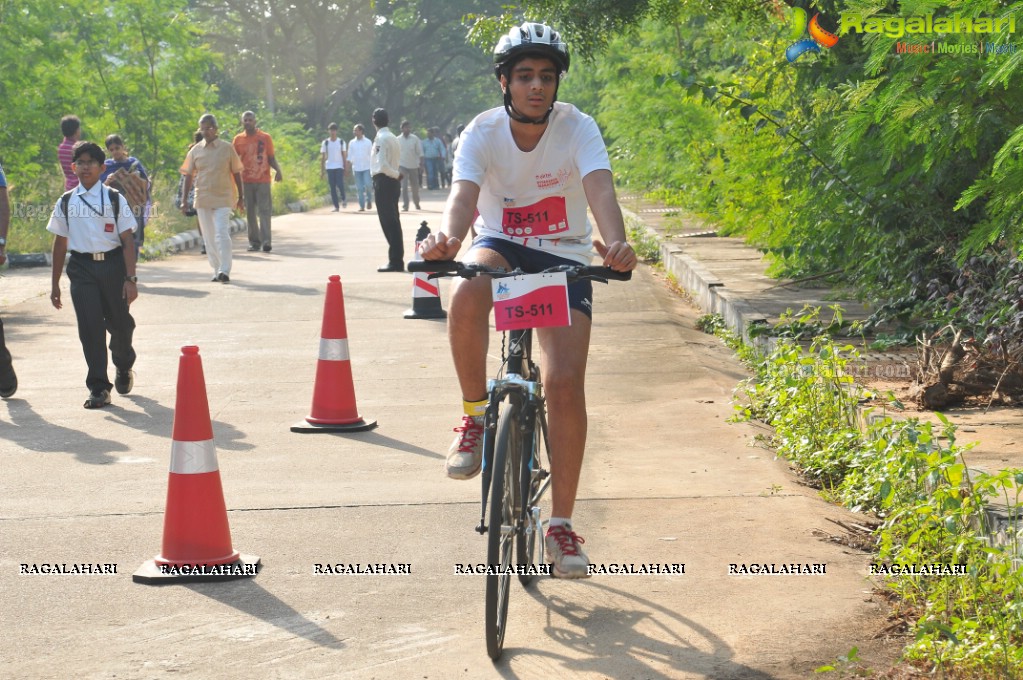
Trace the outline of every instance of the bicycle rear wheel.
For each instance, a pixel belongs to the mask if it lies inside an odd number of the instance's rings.
[[[508,404],[500,413],[495,444],[490,499],[490,515],[488,529],[488,568],[497,572],[487,574],[486,581],[485,612],[486,624],[485,629],[488,654],[495,661],[501,656],[506,627],[512,563],[512,550],[516,532],[515,513],[517,490],[517,471],[512,465],[514,455],[510,455],[512,438],[518,430],[518,404]]]

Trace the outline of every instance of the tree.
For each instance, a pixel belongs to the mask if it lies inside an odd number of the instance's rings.
[[[134,153],[156,168],[180,162],[180,154],[203,107],[203,99],[216,101],[203,79],[213,59],[200,42],[197,30],[188,17],[186,0],[137,0],[110,4],[97,13],[95,5],[81,0],[10,0],[0,4],[0,56],[6,64],[18,64],[6,70],[0,84],[0,146],[17,182],[31,185],[38,181],[58,183],[55,148],[60,139],[59,120],[64,114],[77,114],[83,121],[83,137],[101,142],[108,133],[120,133]]]
[[[479,3],[468,0],[416,0],[367,3],[362,1],[294,3],[201,0],[197,5],[198,14],[213,17],[209,38],[217,51],[232,57],[225,61],[224,97],[237,106],[254,107],[254,100],[262,98],[264,106],[297,112],[308,126],[322,130],[329,121],[358,120],[368,124],[371,110],[382,105],[396,118],[408,117],[420,124],[447,127],[456,121],[463,121],[494,104],[492,75],[487,54],[465,43],[466,27],[461,21],[464,14],[481,6],[497,11],[498,0]]]

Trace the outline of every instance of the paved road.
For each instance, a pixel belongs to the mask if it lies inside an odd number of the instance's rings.
[[[857,646],[868,654],[882,614],[865,579],[868,557],[814,536],[845,512],[821,502],[764,449],[749,447],[757,428],[729,423],[731,390],[744,373],[723,346],[692,328],[697,314],[645,269],[632,282],[598,289],[588,384],[590,441],[575,520],[594,564],[685,563],[685,575],[596,577],[584,582],[539,581],[529,592],[514,586],[504,659],[495,667],[486,656],[482,633],[483,577],[454,575],[454,564],[482,562],[485,542],[473,530],[478,517],[478,484],[447,480],[441,458],[460,413],[442,322],[403,320],[411,299],[410,275],[376,273],[386,249],[374,214],[317,212],[275,217],[273,254],[249,254],[237,238],[231,284],[213,284],[204,257],[189,253],[139,267],[136,391],[102,411],[82,410],[85,371],[70,309],[57,312],[47,304],[48,271],[14,269],[0,285],[23,293],[2,311],[21,384],[16,397],[0,405],[0,676],[24,678],[493,678],[799,678]],[[160,549],[179,349],[192,342],[200,347],[234,548],[263,557],[264,569],[254,580],[156,587],[132,583],[131,573]],[[359,411],[380,427],[355,435],[295,435],[287,428],[309,412],[326,280],[341,274]],[[826,576],[728,576],[729,563],[826,563]],[[316,575],[320,563],[409,563],[411,576]],[[20,575],[22,563],[115,563],[117,575]],[[437,224],[442,203],[427,195],[422,212],[402,213],[407,243],[422,218]]]

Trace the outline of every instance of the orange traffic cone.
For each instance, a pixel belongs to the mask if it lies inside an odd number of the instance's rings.
[[[441,304],[439,283],[438,279],[430,280],[427,272],[416,272],[413,279],[412,302],[412,307],[404,313],[404,319],[443,319],[448,317]],[[421,243],[430,233],[427,222],[423,221],[416,236],[415,253],[415,261],[422,260],[419,248]]]
[[[328,282],[312,406],[310,415],[289,429],[293,432],[351,432],[367,430],[376,427],[376,421],[366,421],[359,415],[356,403],[347,337],[342,288],[339,275],[331,275]]]
[[[199,347],[185,346],[180,357],[167,499],[161,555],[144,563],[132,577],[135,582],[160,584],[178,582],[221,580],[254,576],[258,571],[260,560],[257,556],[243,555],[233,550],[214,443]]]

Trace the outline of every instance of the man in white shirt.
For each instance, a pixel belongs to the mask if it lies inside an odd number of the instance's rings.
[[[605,265],[619,271],[632,271],[639,261],[627,241],[623,218],[617,202],[607,151],[595,122],[570,104],[555,102],[560,78],[570,65],[567,46],[550,26],[528,22],[504,35],[494,51],[495,71],[504,94],[504,106],[479,114],[462,133],[454,165],[453,182],[439,232],[425,238],[420,249],[424,260],[453,259],[472,226],[478,235],[462,261],[533,272],[558,264],[589,264],[595,246]],[[589,562],[571,522],[585,446],[587,422],[584,385],[592,315],[592,284],[587,280],[568,285],[571,325],[536,329],[543,360],[541,370],[549,416],[549,443],[557,455],[551,460],[552,508],[545,544],[554,577],[587,578]],[[449,303],[449,341],[463,397],[463,420],[446,462],[448,477],[467,480],[480,472],[483,434],[482,418],[487,402],[488,319],[493,305],[490,276],[456,281]],[[586,207],[591,210],[606,245],[593,239]]]
[[[404,253],[398,201],[402,174],[399,169],[400,155],[400,147],[398,141],[388,127],[389,117],[386,110],[379,108],[373,112],[372,120],[378,131],[373,143],[371,158],[371,171],[377,202],[378,219],[388,244],[388,263],[378,268],[378,272],[404,272]]]
[[[409,190],[411,186],[412,201],[416,209],[420,210],[420,170],[423,163],[424,154],[421,140],[411,132],[410,122],[406,120],[401,123],[401,134],[398,138],[400,149],[400,161],[399,168],[402,176],[401,183],[401,194],[404,212],[409,209]]]
[[[133,232],[137,224],[126,199],[99,182],[105,159],[104,149],[94,143],[80,140],[72,150],[72,168],[80,184],[58,199],[46,229],[53,233],[51,303],[57,310],[62,308],[60,281],[68,251],[72,254],[67,270],[80,339],[88,367],[86,384],[90,392],[84,404],[87,409],[100,408],[111,403],[110,388],[116,386],[119,394],[128,394],[133,386],[133,366],[137,357],[132,345],[135,322],[128,307],[137,297],[136,259]],[[110,334],[110,350],[116,373],[114,385],[109,382],[106,337],[108,329]]]
[[[371,156],[373,144],[371,140],[365,136],[362,124],[356,124],[353,129],[354,138],[348,143],[348,157],[354,177],[360,213],[366,209],[372,209],[373,198],[371,168]]]
[[[348,207],[345,193],[344,178],[345,166],[347,158],[347,149],[344,141],[338,137],[338,125],[332,122],[328,126],[329,137],[321,143],[321,179],[326,175],[329,184],[331,197],[334,206],[333,211],[338,212],[341,207]]]

